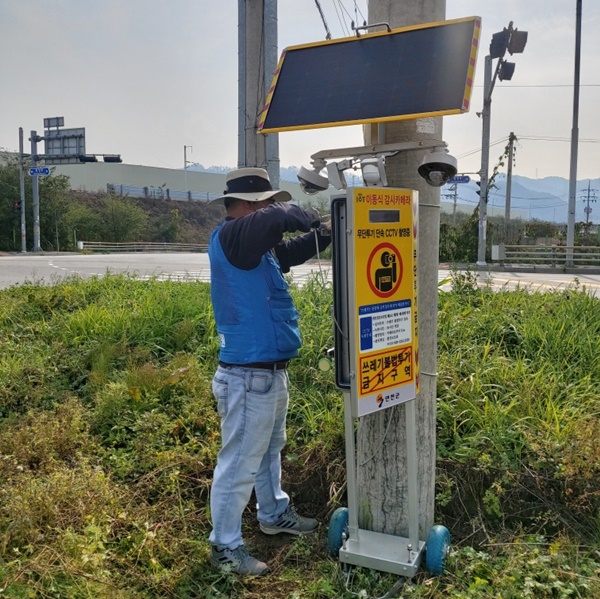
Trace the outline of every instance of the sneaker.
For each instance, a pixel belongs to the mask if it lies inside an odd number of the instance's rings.
[[[286,533],[296,535],[311,533],[317,528],[318,524],[317,519],[303,517],[298,514],[293,506],[289,505],[285,511],[274,524],[270,524],[260,523],[260,528],[263,533],[270,535],[275,535],[281,533]]]
[[[212,547],[210,559],[210,563],[219,570],[228,570],[242,575],[259,576],[265,575],[268,571],[268,566],[264,563],[254,558],[244,546],[240,545],[236,549],[222,548],[215,546]]]

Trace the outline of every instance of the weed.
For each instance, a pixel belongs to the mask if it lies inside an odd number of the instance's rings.
[[[326,523],[334,508],[347,502],[342,399],[331,374],[318,371],[317,362],[333,344],[331,287],[318,277],[292,291],[300,312],[304,346],[290,367],[291,395],[283,482],[302,512],[319,517],[323,524],[312,537],[293,539],[266,538],[257,531],[254,507],[248,507],[243,526],[252,552],[272,565],[272,575],[256,581],[213,571],[207,563],[210,524],[209,489],[219,444],[219,421],[210,387],[218,352],[208,284],[141,281],[116,274],[88,280],[66,279],[48,287],[34,283],[0,291],[0,594],[7,597],[230,598],[250,599],[383,597],[398,581],[394,576],[355,567],[347,577],[337,562],[326,558]],[[600,596],[600,562],[593,548],[600,538],[600,394],[600,313],[597,300],[578,287],[547,293],[526,289],[493,293],[468,272],[453,280],[453,290],[439,295],[437,519],[450,527],[456,547],[448,559],[446,576],[434,579],[421,572],[402,589],[402,597],[543,598]]]

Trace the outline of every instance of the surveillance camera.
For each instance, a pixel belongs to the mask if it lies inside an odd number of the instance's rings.
[[[301,167],[297,175],[302,191],[309,195],[313,195],[321,191],[325,191],[329,187],[329,182],[327,178],[320,175],[314,170],[310,170],[304,167]]]
[[[382,155],[377,157],[361,159],[361,168],[364,182],[366,186],[387,186],[387,179],[385,169],[385,159]]]
[[[445,150],[438,149],[425,155],[418,169],[419,175],[423,177],[428,184],[434,187],[440,187],[447,183],[449,179],[455,176],[457,172],[457,162],[455,157],[451,155]]]

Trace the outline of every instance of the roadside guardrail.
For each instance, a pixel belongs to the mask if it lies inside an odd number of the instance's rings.
[[[600,266],[600,246],[570,246],[510,245],[501,244],[497,246],[493,246],[492,261],[502,263],[528,265],[545,265],[554,267],[567,266],[567,257],[572,257],[573,266]]]
[[[209,245],[201,244],[169,243],[157,242],[105,242],[77,241],[77,249],[80,251],[88,251],[101,253],[108,252],[206,252]]]

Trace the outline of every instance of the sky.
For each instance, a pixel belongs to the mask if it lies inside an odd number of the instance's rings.
[[[124,163],[183,169],[185,145],[188,162],[236,167],[237,159],[238,90],[237,85],[238,1],[229,0],[0,0],[0,107],[0,148],[18,150],[18,127],[24,127],[26,153],[31,129],[43,135],[43,118],[63,115],[66,128],[85,128],[87,153],[121,154]],[[480,170],[482,126],[478,115],[483,103],[483,61],[493,34],[510,24],[530,34],[524,53],[506,57],[517,65],[512,80],[497,82],[492,95],[490,168],[499,160],[511,131],[518,137],[514,174],[537,179],[553,176],[569,178],[574,107],[576,0],[446,0],[446,19],[482,16],[482,37],[469,113],[444,117],[444,140],[458,160],[458,172],[471,173]],[[579,113],[578,180],[600,178],[600,1],[583,0]],[[283,132],[278,135],[281,166],[310,165],[310,155],[324,149],[363,145],[361,126]],[[314,0],[278,0],[278,53],[286,47],[325,40],[325,29]],[[350,22],[368,20],[367,0],[319,0],[333,38],[351,36]]]

